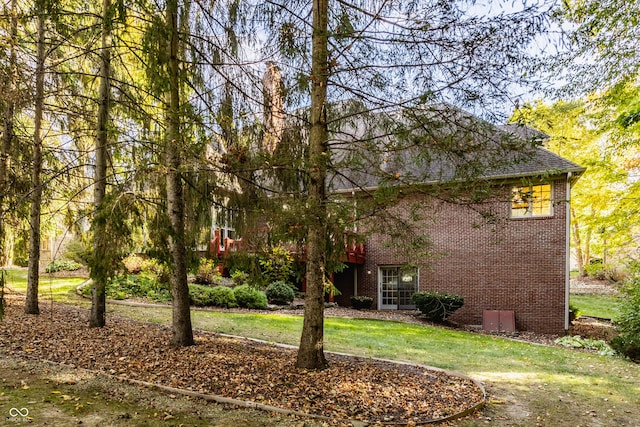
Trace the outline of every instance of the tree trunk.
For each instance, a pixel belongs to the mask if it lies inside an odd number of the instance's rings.
[[[184,213],[184,201],[182,181],[180,170],[181,166],[181,146],[182,142],[180,131],[179,70],[178,56],[179,38],[177,21],[178,17],[178,5],[177,0],[167,0],[167,21],[169,57],[169,85],[167,120],[166,156],[168,169],[166,177],[168,216],[171,224],[170,241],[170,249],[174,265],[171,274],[172,313],[172,323],[173,331],[172,344],[176,346],[188,346],[194,343],[190,312],[187,277]]]
[[[309,138],[309,194],[308,198],[310,223],[308,231],[307,250],[307,291],[305,297],[305,310],[302,334],[297,358],[296,367],[310,369],[324,369],[327,365],[323,348],[324,295],[325,264],[326,258],[326,172],[329,153],[327,141],[328,137],[326,118],[326,107],[328,72],[328,0],[314,0],[313,7],[311,90],[311,126]]]
[[[99,99],[95,153],[94,198],[94,247],[93,260],[91,268],[91,277],[93,281],[92,304],[89,327],[105,327],[106,298],[105,293],[107,273],[106,268],[106,253],[107,247],[104,216],[99,215],[106,192],[107,159],[108,155],[107,148],[110,99],[110,49],[109,42],[111,35],[111,24],[109,20],[111,4],[111,0],[103,0],[102,36],[101,45],[101,61]]]
[[[10,38],[9,69],[12,77],[7,81],[6,98],[2,143],[0,155],[0,266],[9,265],[12,258],[8,241],[8,233],[6,227],[6,217],[5,198],[8,194],[9,174],[11,166],[11,153],[15,136],[14,130],[15,108],[17,94],[16,91],[16,84],[18,76],[17,67],[16,45],[17,41],[17,9],[16,0],[12,0],[9,11],[5,10],[5,14],[11,17],[10,30]]]
[[[32,180],[30,216],[30,230],[27,292],[25,306],[25,313],[30,314],[39,314],[38,299],[39,268],[40,256],[40,224],[42,189],[41,181],[42,159],[42,140],[41,133],[44,98],[44,71],[45,53],[44,2],[41,0],[36,3],[37,13],[37,41],[36,82],[34,122]]]

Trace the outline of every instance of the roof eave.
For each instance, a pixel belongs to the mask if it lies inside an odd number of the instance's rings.
[[[498,175],[484,176],[477,178],[481,180],[494,180],[498,181],[503,180],[510,180],[524,178],[538,177],[549,173],[549,170],[542,170],[540,171],[536,171],[524,173],[517,173]],[[553,176],[570,175],[571,182],[573,183],[586,171],[585,167],[578,167],[559,170],[553,170],[553,174],[548,176]],[[370,192],[378,190],[378,186],[371,186],[367,187],[356,187],[340,189],[331,191],[332,194],[351,194],[357,192]],[[442,181],[433,180],[419,183],[416,185],[428,185],[443,184]]]

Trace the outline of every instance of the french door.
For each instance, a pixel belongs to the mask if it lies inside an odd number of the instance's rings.
[[[379,308],[383,310],[386,309],[415,309],[415,306],[411,300],[412,295],[418,291],[418,271],[414,268],[404,268],[397,266],[379,267]]]

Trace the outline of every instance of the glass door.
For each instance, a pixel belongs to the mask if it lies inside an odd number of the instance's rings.
[[[417,269],[405,269],[396,266],[394,267],[380,267],[379,272],[379,293],[380,309],[415,309],[415,306],[411,300],[412,295],[418,291],[418,278]]]
[[[394,267],[391,268],[385,267],[380,269],[380,275],[379,273],[380,280],[379,289],[380,305],[380,309],[398,309],[398,269]]]
[[[417,308],[412,301],[412,295],[418,291],[418,277],[416,269],[405,269],[399,272],[398,302],[398,308],[402,310],[408,310]]]

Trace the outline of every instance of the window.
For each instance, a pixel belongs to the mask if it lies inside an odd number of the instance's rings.
[[[551,184],[540,184],[536,185],[515,187],[512,189],[511,216],[515,218],[528,217],[548,216],[552,215]]]
[[[220,249],[224,251],[224,244],[225,238],[235,239],[236,235],[234,227],[234,210],[224,207],[220,208],[213,208],[213,229],[220,229]]]
[[[403,268],[396,266],[391,266],[387,267],[380,267],[379,272],[379,287],[380,309],[416,309],[411,299],[412,295],[418,291],[418,270],[414,268]]]

